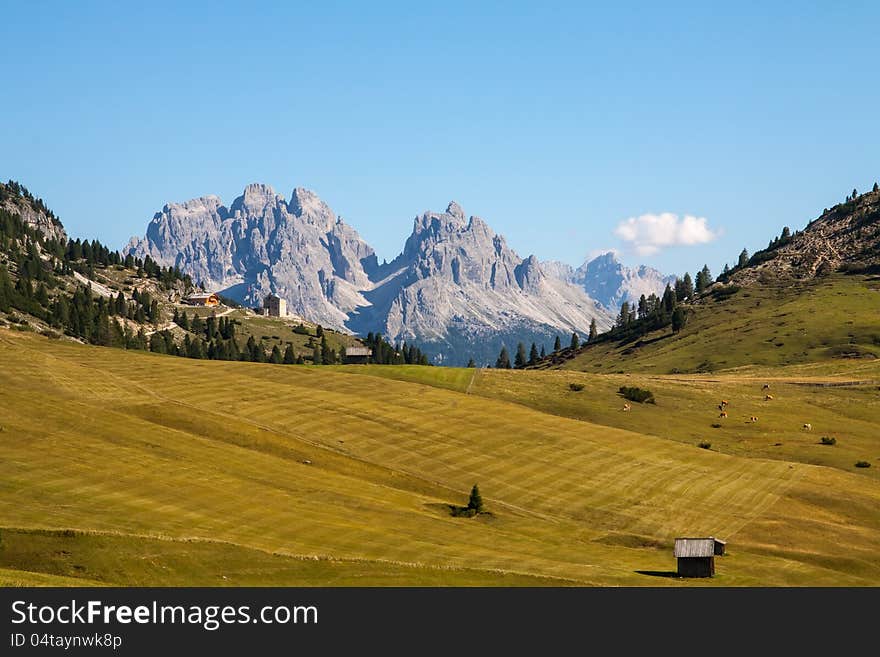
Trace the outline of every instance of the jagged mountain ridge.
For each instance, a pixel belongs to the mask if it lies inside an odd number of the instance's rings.
[[[229,296],[252,305],[260,304],[266,294],[273,293],[287,299],[289,307],[301,315],[335,328],[343,328],[349,312],[365,302],[358,291],[370,286],[369,273],[377,267],[374,251],[321,200],[309,190],[295,188],[288,202],[267,185],[251,184],[227,209],[218,196],[207,196],[180,203],[169,203],[151,220],[144,238],[132,238],[124,251],[142,257],[148,254],[159,263],[177,266],[208,287],[224,291]]]
[[[637,303],[641,295],[649,296],[653,293],[661,296],[667,284],[674,285],[675,275],[664,275],[656,269],[642,265],[636,268],[627,267],[621,263],[613,252],[609,251],[586,261],[576,269],[564,263],[557,262],[549,263],[545,268],[558,278],[581,287],[593,299],[599,302],[612,313],[617,312],[623,302]]]
[[[593,317],[601,329],[610,325],[611,314],[575,284],[547,274],[535,257],[521,258],[480,217],[468,217],[454,201],[441,213],[427,212],[415,218],[412,232],[401,254],[391,262],[379,266],[373,249],[313,193],[297,187],[288,202],[266,185],[254,184],[227,208],[213,195],[181,203],[169,203],[151,220],[144,238],[132,238],[124,252],[142,257],[148,254],[160,264],[177,266],[205,285],[248,303],[259,303],[265,294],[274,293],[286,298],[292,312],[332,327],[362,334],[379,331],[395,342],[409,340],[428,346],[436,362],[463,364],[472,356],[480,362],[492,362],[502,343],[513,349],[518,340],[548,341],[556,334],[585,333]]]

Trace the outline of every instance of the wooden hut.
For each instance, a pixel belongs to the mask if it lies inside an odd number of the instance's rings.
[[[200,293],[196,294],[192,294],[184,299],[184,303],[195,306],[215,307],[220,305],[220,300],[217,294],[211,293]]]
[[[699,538],[676,538],[674,545],[674,555],[677,560],[677,572],[680,577],[712,577],[715,573],[715,555],[724,555],[725,542],[711,537],[703,537]]]
[[[354,346],[345,348],[345,364],[365,364],[369,362],[369,358],[372,356],[372,352],[371,348],[365,347],[359,347]]]

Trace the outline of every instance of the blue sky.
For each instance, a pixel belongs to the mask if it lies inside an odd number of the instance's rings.
[[[418,212],[444,209],[450,199],[487,220],[521,254],[579,264],[590,252],[617,247],[626,263],[648,263],[668,272],[694,271],[706,262],[715,273],[744,247],[759,249],[785,225],[798,228],[856,188],[864,192],[880,177],[879,3],[739,3],[722,9],[711,3],[465,3],[281,3],[266,9],[258,3],[163,4],[27,2],[5,5],[0,23],[0,61],[5,62],[0,94],[0,178],[20,180],[56,210],[73,236],[94,237],[119,248],[166,203],[216,192],[228,205],[249,182],[266,182],[288,198],[294,185],[314,189],[389,261],[399,252]],[[698,231],[652,246],[658,235],[670,237],[686,214]],[[617,226],[628,220],[641,243],[624,241]],[[641,218],[674,215],[674,223]]]

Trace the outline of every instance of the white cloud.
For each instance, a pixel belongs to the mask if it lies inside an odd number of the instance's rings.
[[[617,237],[631,244],[637,254],[643,256],[655,254],[663,248],[682,245],[687,246],[707,243],[717,238],[719,233],[710,229],[706,218],[687,215],[681,217],[672,213],[663,213],[659,214],[644,214],[637,217],[632,217],[620,222],[614,232]]]

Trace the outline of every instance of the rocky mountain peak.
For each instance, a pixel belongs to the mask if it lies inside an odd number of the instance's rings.
[[[453,200],[448,205],[445,212],[447,214],[457,218],[464,222],[465,219],[465,215],[463,210],[457,202]]]
[[[276,194],[273,188],[267,185],[258,183],[253,183],[246,186],[242,195],[235,200],[230,208],[231,213],[257,214],[265,212],[270,208],[276,207],[283,198]]]
[[[291,199],[288,205],[291,213],[325,229],[329,231],[336,222],[336,215],[329,206],[312,191],[301,187],[295,187],[292,193]]]
[[[666,284],[674,282],[674,276],[665,276],[655,269],[642,265],[635,269],[624,266],[613,251],[608,251],[588,260],[575,270],[566,264],[556,262],[544,263],[544,271],[549,276],[570,282],[580,287],[592,298],[603,305],[609,312],[616,313],[623,301],[637,302],[641,295],[662,294]]]

